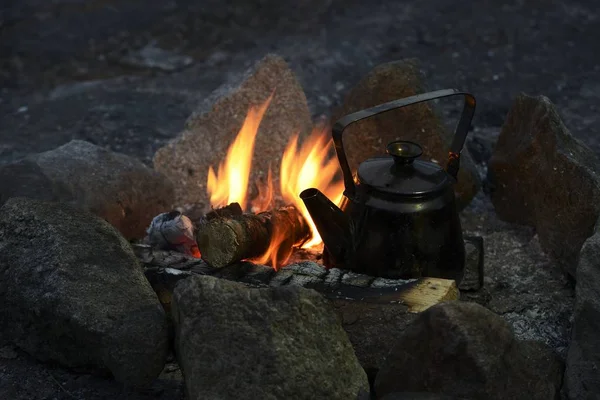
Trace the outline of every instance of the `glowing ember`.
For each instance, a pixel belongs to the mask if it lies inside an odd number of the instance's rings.
[[[286,204],[295,205],[311,228],[312,238],[301,246],[304,248],[320,245],[322,241],[310,216],[299,195],[305,189],[314,187],[320,190],[335,203],[341,202],[343,190],[343,182],[335,177],[339,169],[338,161],[330,155],[332,141],[328,135],[329,131],[325,125],[315,128],[309,137],[300,145],[298,134],[294,135],[283,153],[280,171],[280,194]],[[207,186],[212,206],[220,207],[237,201],[245,211],[248,203],[248,184],[256,134],[263,116],[271,101],[272,96],[259,107],[251,107],[247,117],[237,137],[229,149],[225,160],[219,166],[217,175],[211,167],[209,170]],[[268,264],[276,268],[286,262],[291,255],[290,234],[275,224],[271,242],[267,251],[260,257],[251,261],[262,264]],[[256,213],[267,210],[273,202],[274,192],[271,170],[270,168],[266,183],[257,185],[259,194],[251,201],[251,211]],[[292,243],[297,246],[302,243]]]
[[[224,162],[220,163],[217,175],[211,166],[209,169],[207,183],[207,189],[210,196],[211,204],[215,207],[219,207],[227,205],[233,202],[238,202],[243,209],[245,209],[247,198],[248,181],[250,173],[256,134],[263,117],[272,99],[273,93],[263,104],[258,107],[251,107],[249,110],[243,125],[236,138],[229,148]]]

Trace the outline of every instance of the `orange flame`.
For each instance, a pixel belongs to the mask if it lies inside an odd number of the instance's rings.
[[[302,245],[303,249],[318,245],[322,242],[312,219],[299,195],[305,188],[318,188],[337,205],[341,202],[343,191],[343,182],[335,177],[339,169],[336,159],[329,156],[332,143],[329,137],[327,127],[323,125],[314,129],[309,137],[300,146],[298,133],[292,137],[283,154],[280,169],[280,194],[286,204],[294,205],[309,225],[312,235],[311,239]],[[250,108],[245,121],[237,137],[228,150],[226,158],[219,166],[217,175],[210,167],[208,177],[207,187],[212,207],[220,207],[235,202],[239,203],[244,211],[249,201],[251,205],[251,211],[256,213],[267,210],[271,206],[275,197],[270,167],[266,183],[257,184],[258,194],[252,201],[248,199],[248,184],[256,134],[261,121],[272,99],[272,95],[261,106]],[[281,224],[273,223],[272,241],[264,255],[250,261],[262,264],[268,263],[276,269],[288,260],[292,253],[288,232],[281,228]]]
[[[272,95],[262,104],[258,107],[250,107],[242,127],[233,143],[229,147],[225,161],[220,163],[217,175],[210,166],[207,181],[207,189],[210,196],[211,206],[218,207],[224,206],[237,201],[243,209],[245,209],[247,198],[247,191],[256,135],[261,121],[272,99]]]
[[[300,148],[298,144],[298,134],[292,138],[285,151],[282,159],[280,175],[280,185],[281,193],[285,201],[294,205],[302,214],[310,226],[312,238],[301,247],[306,248],[315,246],[323,242],[309,213],[299,195],[304,189],[313,188],[319,189],[334,203],[339,204],[342,198],[344,188],[342,180],[336,180],[335,176],[339,169],[337,160],[328,156],[332,140],[328,138],[326,126],[315,128]]]

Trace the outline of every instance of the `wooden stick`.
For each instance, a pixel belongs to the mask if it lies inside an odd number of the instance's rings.
[[[424,311],[432,306],[445,301],[458,300],[460,296],[459,291],[454,280],[450,280],[437,278],[420,278],[414,287],[398,294],[398,299],[408,306],[410,312],[416,313]]]
[[[298,210],[293,205],[257,214],[234,215],[229,217],[218,217],[207,220],[199,226],[196,235],[196,239],[203,259],[213,267],[220,268],[247,259],[252,259],[264,255],[273,240],[281,240],[279,254],[290,254],[294,246],[299,246],[310,238],[310,228]]]
[[[368,303],[385,304],[395,303],[404,305],[409,313],[419,313],[441,302],[455,300],[459,299],[460,293],[454,280],[427,277],[413,280],[404,281],[398,281],[397,285],[392,285],[384,287],[358,287],[342,283],[329,289],[320,285],[306,285],[309,287],[321,292],[329,299],[341,299]]]

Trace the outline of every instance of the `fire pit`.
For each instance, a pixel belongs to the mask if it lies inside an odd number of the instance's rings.
[[[282,60],[270,56],[244,77],[241,86],[218,91],[189,119],[182,134],[155,154],[155,171],[116,154],[79,140],[0,170],[0,174],[14,184],[0,212],[0,284],[3,303],[3,336],[30,354],[71,367],[109,371],[117,381],[144,386],[175,371],[192,399],[219,396],[260,398],[263,393],[306,398],[353,398],[368,391],[377,399],[395,391],[437,392],[470,398],[551,398],[560,388],[565,358],[576,372],[587,342],[575,334],[567,357],[575,291],[563,271],[573,275],[583,241],[592,234],[589,221],[596,220],[596,183],[589,155],[569,138],[552,105],[543,98],[519,97],[509,115],[491,163],[475,164],[462,146],[474,105],[472,96],[459,92],[464,112],[453,144],[437,114],[446,104],[433,99],[456,91],[427,93],[433,102],[418,102],[426,91],[412,86],[412,63],[382,65],[349,95],[342,110],[334,110],[333,140],[327,124],[313,124],[301,89]],[[584,304],[593,292],[595,241],[590,241],[581,255],[578,300]],[[576,308],[577,329],[586,337],[587,308]],[[31,190],[39,181],[52,190],[38,190],[40,195],[65,197],[33,200]],[[362,119],[366,115],[413,101],[418,104]],[[505,222],[512,219],[531,224],[530,228]],[[484,193],[480,190],[481,178],[489,173]],[[574,203],[572,193],[588,193]],[[344,129],[340,121],[356,121]],[[579,390],[571,372],[571,388]],[[475,127],[473,135],[486,136]]]
[[[215,172],[212,166],[208,169],[206,185],[211,205],[210,211],[189,217],[178,212],[162,214],[155,219],[148,232],[150,245],[157,249],[179,251],[202,259],[208,269],[216,270],[242,263],[267,266],[276,271],[286,266],[292,256],[296,261],[322,261],[326,268],[339,268],[367,275],[363,280],[373,281],[375,277],[409,280],[424,278],[448,288],[439,299],[455,297],[457,292],[451,295],[453,283],[442,281],[449,278],[460,285],[465,275],[465,247],[452,184],[456,180],[462,150],[475,108],[474,96],[455,90],[441,90],[387,103],[346,116],[337,123],[333,137],[344,180],[340,179],[338,164],[333,156],[333,144],[325,127],[317,127],[303,143],[299,143],[298,135],[292,136],[282,156],[277,191],[269,166],[266,182],[254,182],[254,196],[248,191],[257,132],[274,94],[259,105],[250,107],[241,129]],[[342,133],[347,126],[365,118],[405,106],[454,95],[466,96],[465,106],[449,155],[448,172],[434,163],[415,160],[423,152],[416,143],[395,141],[388,146],[388,155],[368,160],[358,168],[358,187],[348,165],[342,142]],[[475,275],[478,289],[483,281],[483,247],[477,239],[469,241],[477,252],[476,262],[471,262],[468,275]],[[381,299],[388,298],[383,287],[392,285],[397,293],[399,286],[413,287],[413,281],[398,281],[373,289]],[[356,298],[374,297],[373,292],[345,296]],[[326,286],[308,285],[323,290]]]

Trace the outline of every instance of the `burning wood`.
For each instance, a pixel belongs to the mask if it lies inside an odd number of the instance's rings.
[[[204,260],[214,267],[220,268],[245,259],[251,260],[261,264],[268,263],[275,268],[282,263],[286,262],[295,247],[300,246],[311,237],[310,227],[300,212],[293,206],[289,206],[254,214],[246,214],[221,217],[216,209],[210,218],[206,218],[198,228],[196,239]]]

